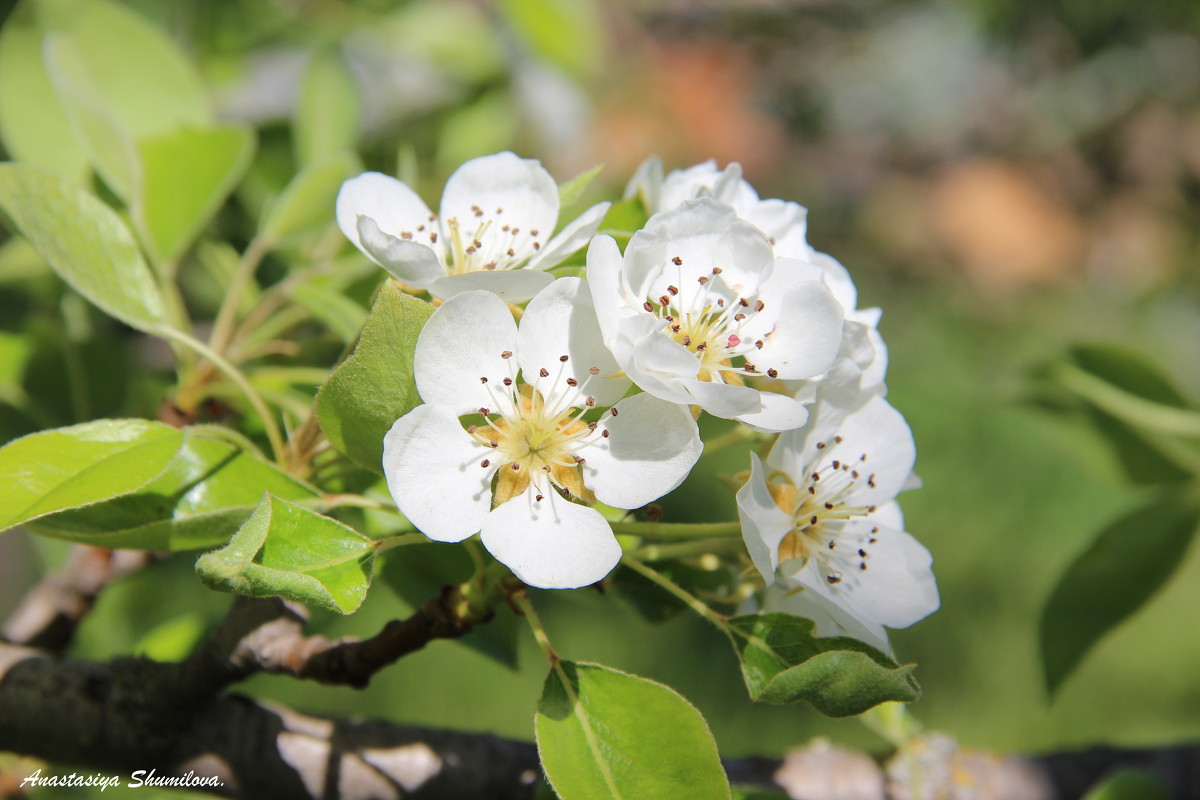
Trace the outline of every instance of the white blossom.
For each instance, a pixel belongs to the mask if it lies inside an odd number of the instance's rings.
[[[336,217],[342,232],[366,255],[403,283],[444,299],[464,291],[482,289],[494,292],[510,302],[525,302],[554,279],[547,271],[584,245],[598,227],[610,204],[594,205],[552,237],[560,211],[557,184],[538,161],[503,152],[466,161],[447,179],[438,214],[433,214],[417,194],[401,181],[377,172],[366,172],[344,183],[337,198]]]
[[[778,199],[761,199],[755,189],[743,178],[740,164],[734,161],[721,170],[713,159],[686,169],[672,171],[664,177],[662,162],[657,156],[651,156],[638,169],[626,188],[625,197],[640,196],[650,215],[671,210],[692,199],[710,197],[734,208],[739,217],[755,225],[768,237],[777,256],[805,261],[815,266],[845,312],[844,336],[837,360],[847,359],[858,368],[854,376],[843,373],[843,378],[855,380],[864,390],[883,390],[888,351],[877,327],[882,312],[877,308],[857,309],[857,290],[849,273],[835,258],[813,249],[806,240],[807,210],[799,204]],[[788,386],[788,393],[802,392],[804,387],[794,383]]]
[[[471,291],[454,296],[435,311],[420,334],[414,358],[415,378],[424,403],[397,421],[385,437],[384,469],[390,491],[401,512],[432,540],[456,543],[480,531],[483,545],[527,584],[545,588],[573,588],[599,581],[617,564],[621,551],[609,525],[598,511],[580,503],[594,499],[622,510],[641,507],[675,488],[688,473],[702,451],[696,424],[686,409],[645,394],[623,397],[630,385],[602,343],[586,282],[575,277],[558,279],[531,300],[518,327],[504,301],[487,291]]]
[[[802,425],[807,417],[804,402],[782,393],[784,381],[816,377],[831,368],[842,342],[843,309],[821,279],[820,269],[806,262],[776,257],[766,236],[752,224],[738,218],[734,208],[703,197],[651,218],[632,238],[623,255],[612,238],[597,235],[587,250],[587,272],[604,341],[625,373],[644,391],[674,403],[698,405],[715,416],[739,420],[762,430],[781,431]]]
[[[904,530],[903,516],[894,498],[911,480],[915,451],[910,429],[900,414],[879,395],[857,396],[843,386],[829,392],[847,391],[846,397],[822,396],[812,408],[809,422],[802,428],[782,434],[767,458],[767,468],[753,454],[750,478],[737,495],[743,534],[751,559],[769,586],[779,578],[784,588],[798,595],[821,623],[832,624],[872,643],[887,645],[884,627],[905,628],[936,610],[939,603],[928,550]]]

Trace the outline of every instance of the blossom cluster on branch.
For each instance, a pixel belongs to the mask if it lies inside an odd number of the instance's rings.
[[[755,594],[760,607],[811,618],[822,635],[847,634],[887,650],[885,627],[904,628],[936,610],[939,601],[928,551],[906,531],[895,495],[915,485],[913,439],[904,417],[885,400],[886,349],[878,331],[879,309],[858,309],[856,288],[845,267],[807,244],[805,208],[791,201],[760,199],[735,162],[722,170],[713,161],[667,174],[656,157],[644,163],[627,186],[625,202],[639,202],[648,219],[622,246],[603,230],[610,203],[598,203],[563,225],[557,185],[540,163],[506,152],[467,161],[447,180],[439,214],[433,214],[409,186],[381,173],[365,173],[344,183],[337,202],[337,220],[345,236],[413,293],[426,292],[439,304],[420,334],[413,359],[421,404],[397,420],[385,437],[382,467],[399,510],[430,539],[455,543],[474,536],[524,583],[540,588],[575,588],[600,581],[621,561],[622,548],[612,529],[613,510],[638,510],[682,484],[704,449],[696,419],[703,413],[734,421],[763,442],[763,455],[751,453],[736,496],[742,534],[763,591]],[[558,267],[586,244],[585,267]]]

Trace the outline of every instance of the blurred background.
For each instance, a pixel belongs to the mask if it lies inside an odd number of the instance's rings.
[[[201,63],[225,117],[253,122],[261,132],[259,154],[234,202],[249,219],[295,170],[290,124],[298,113],[340,114],[355,125],[364,165],[414,180],[434,208],[446,175],[466,158],[506,149],[541,159],[560,181],[603,163],[591,200],[616,196],[644,157],[658,153],[669,171],[705,160],[739,161],[761,196],[797,201],[809,209],[809,240],[847,265],[860,290],[860,307],[882,306],[881,330],[890,348],[889,397],[914,427],[924,488],[902,497],[909,528],[934,554],[943,610],[892,639],[899,660],[916,663],[925,695],[911,710],[927,727],[947,730],[966,745],[1035,753],[1098,743],[1151,745],[1200,740],[1200,553],[1181,552],[1178,574],[1145,608],[1101,643],[1051,703],[1043,687],[1037,649],[1038,615],[1058,577],[1104,523],[1138,501],[1112,454],[1086,429],[1029,402],[1028,371],[1080,340],[1121,344],[1158,360],[1189,397],[1200,397],[1200,9],[1193,0],[1048,0],[909,0],[495,0],[297,0],[136,2],[127,5],[172,33]],[[539,596],[556,648],[568,658],[600,661],[670,683],[701,708],[726,755],[775,755],[819,733],[878,751],[886,746],[855,721],[828,721],[807,707],[751,706],[721,634],[688,616],[651,624],[611,598],[583,591]],[[366,715],[529,738],[543,673],[540,654],[523,631],[517,672],[463,643],[437,643],[384,672],[362,693],[259,677],[247,689],[317,712]],[[135,649],[165,653],[215,620],[229,600],[200,586],[182,557],[112,586],[82,631],[75,654],[100,659]],[[57,388],[64,366],[47,354],[23,385],[43,409],[38,420],[0,399],[0,441],[78,417]],[[0,617],[62,548],[11,535],[0,541]],[[337,59],[347,67],[336,107],[297,109],[298,88],[316,57]],[[715,520],[734,517],[733,493],[712,492],[712,475],[703,473],[661,503],[667,511],[701,508]],[[381,584],[361,612],[348,619],[317,618],[325,632],[366,634],[406,608]],[[114,380],[96,380],[89,413],[152,415]],[[0,309],[15,320],[12,263],[0,262]],[[744,469],[744,454],[732,450],[718,469]]]

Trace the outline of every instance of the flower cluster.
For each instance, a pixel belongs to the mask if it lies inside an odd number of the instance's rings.
[[[905,531],[895,495],[913,484],[914,441],[904,419],[884,398],[887,353],[878,331],[879,309],[858,309],[855,286],[845,268],[806,243],[806,209],[794,203],[759,197],[734,163],[720,171],[713,161],[666,175],[658,159],[647,160],[628,185],[626,200],[639,200],[649,218],[622,249],[613,237],[596,233],[610,206],[601,202],[560,227],[557,184],[537,162],[502,153],[468,161],[448,179],[438,216],[400,181],[368,172],[345,183],[337,202],[337,220],[347,238],[404,285],[442,301],[420,334],[414,358],[416,386],[424,403],[397,421],[385,438],[384,471],[397,507],[431,539],[456,543],[478,533],[486,549],[532,587],[573,588],[597,582],[616,566],[623,552],[601,508],[638,509],[674,489],[685,479],[703,451],[696,420],[703,411],[775,437],[764,459],[751,453],[748,476],[736,497],[747,552],[765,588],[762,604],[812,617],[821,632],[845,632],[886,648],[885,627],[906,627],[938,608],[929,552]],[[584,277],[549,272],[586,245]]]

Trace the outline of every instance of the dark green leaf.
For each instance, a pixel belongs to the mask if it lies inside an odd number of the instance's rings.
[[[413,372],[413,356],[418,335],[433,309],[433,305],[405,294],[389,281],[382,286],[352,355],[333,372],[318,394],[317,412],[322,428],[335,447],[361,465],[377,472],[382,472],[383,437],[395,421],[420,403]]]
[[[123,221],[103,202],[64,179],[30,166],[17,164],[0,164],[0,207],[16,228],[57,273],[87,299],[109,314],[133,327],[150,333],[161,327],[165,321],[164,303],[154,278]]]
[[[732,569],[723,566],[710,570],[703,569],[678,560],[652,561],[648,565],[678,585],[693,593],[700,592],[704,594],[706,603],[720,613],[734,613],[738,603],[732,598],[724,602],[718,600],[736,585],[737,578]],[[620,566],[607,578],[615,592],[630,603],[643,617],[653,622],[665,621],[686,610],[687,606],[660,586],[625,566]]]
[[[293,501],[317,496],[315,491],[225,439],[215,438],[209,428],[188,428],[169,463],[155,479],[122,496],[83,508],[76,508],[42,518],[26,527],[41,535],[100,546],[160,550],[183,550],[209,547],[226,542],[258,504],[264,491]]]
[[[684,697],[665,685],[596,664],[557,661],[547,677],[534,723],[543,770],[561,800],[632,800],[639,797],[666,800],[730,800],[730,790],[711,734],[702,716]]]
[[[1200,501],[1182,491],[1168,491],[1159,494],[1137,510],[1117,520],[1101,530],[1091,545],[1064,573],[1042,612],[1040,634],[1043,670],[1048,691],[1053,694],[1100,638],[1143,605],[1171,576],[1181,562],[1200,522]]]
[[[805,700],[827,715],[837,717],[858,714],[885,701],[911,702],[920,695],[919,687],[911,674],[912,665],[901,666],[879,650],[848,637],[815,637],[811,620],[776,612],[739,616],[728,620],[732,629],[731,640],[741,663],[744,680],[752,700],[775,704],[788,704]]]
[[[1138,769],[1122,769],[1107,777],[1085,795],[1083,800],[1171,800],[1171,795],[1158,779],[1151,773]]]
[[[92,504],[136,491],[155,479],[167,468],[181,446],[184,434],[168,425],[142,420],[103,420],[29,435],[0,448],[0,531],[64,510]]]
[[[337,521],[265,494],[258,507],[225,547],[201,556],[196,565],[197,572],[205,583],[216,589],[257,597],[281,596],[307,604],[320,606],[344,614],[352,613],[362,602],[370,585],[376,546],[374,541]]]
[[[249,163],[254,149],[254,136],[251,130],[242,126],[231,125],[211,128],[180,128],[168,133],[141,140],[138,144],[142,168],[141,183],[135,210],[150,249],[161,259],[172,262],[178,259],[216,212],[240,179]]]

